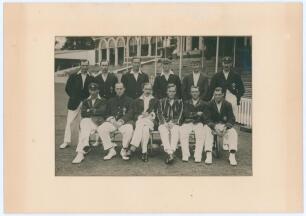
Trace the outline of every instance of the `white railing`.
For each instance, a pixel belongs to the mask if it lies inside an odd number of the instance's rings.
[[[252,126],[252,99],[246,98],[241,98],[240,105],[238,107],[237,122],[251,128]]]

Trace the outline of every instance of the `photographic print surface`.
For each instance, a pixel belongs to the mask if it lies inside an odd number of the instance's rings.
[[[59,36],[55,39],[54,61],[55,91],[55,176],[252,176],[252,37],[246,36],[98,36],[87,37]]]

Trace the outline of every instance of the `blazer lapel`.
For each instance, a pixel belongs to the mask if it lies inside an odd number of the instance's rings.
[[[82,90],[83,88],[82,75],[80,74],[79,73],[76,77],[78,87],[79,86]]]

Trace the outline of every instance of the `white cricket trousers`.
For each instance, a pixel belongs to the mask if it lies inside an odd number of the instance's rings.
[[[64,142],[70,143],[71,141],[71,125],[76,118],[80,112],[80,109],[82,105],[82,103],[80,103],[80,105],[74,110],[70,110],[68,109],[66,124],[64,136]]]
[[[110,135],[113,132],[117,130],[117,128],[113,126],[114,125],[109,122],[104,122],[103,124],[98,127],[98,132],[103,144],[104,150],[106,150],[116,146],[116,144],[114,143],[112,143]],[[118,128],[118,130],[122,135],[122,144],[123,148],[127,148],[132,137],[133,133],[133,126],[130,124],[125,124]]]
[[[76,150],[76,152],[83,153],[85,153],[83,149],[85,148],[83,147],[89,146],[89,140],[90,134],[93,130],[97,130],[98,126],[90,119],[92,118],[83,118],[80,123],[80,128],[79,141]]]
[[[134,132],[133,137],[130,143],[136,147],[139,147],[140,143],[142,144],[142,153],[146,153],[147,151],[147,147],[150,137],[150,130],[153,130],[154,128],[154,124],[151,119],[147,118],[139,118],[136,122],[136,126]]]
[[[169,154],[173,154],[176,150],[179,139],[179,132],[180,128],[178,125],[174,125],[172,129],[170,130],[167,128],[165,124],[163,124],[158,127],[158,128],[160,135],[163,147],[164,147],[164,151]]]
[[[229,152],[230,150],[234,150],[237,151],[238,149],[238,135],[235,129],[233,128],[229,128],[231,129],[227,129],[227,130],[223,137],[223,145],[227,144],[229,147]]]
[[[237,97],[228,90],[227,89],[226,94],[225,100],[231,103],[233,111],[233,113],[235,117],[236,121],[237,120],[238,114],[238,108],[237,101]]]
[[[202,154],[204,145],[205,142],[205,151],[210,151],[212,150],[213,142],[213,135],[211,129],[206,125],[202,126],[204,125],[201,123],[195,123],[197,124],[190,123],[186,123],[188,124],[183,124],[180,128],[180,137],[182,148],[182,157],[184,158],[188,158],[190,157],[189,144],[189,137],[191,132],[194,130],[196,143],[195,144],[195,151],[194,156],[195,160],[199,160],[199,162],[202,158]]]

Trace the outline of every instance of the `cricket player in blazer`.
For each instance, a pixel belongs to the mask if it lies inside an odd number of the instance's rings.
[[[209,118],[209,110],[208,103],[200,99],[200,92],[198,86],[191,86],[190,90],[192,98],[184,102],[182,126],[180,128],[180,137],[182,149],[182,159],[184,162],[188,161],[190,156],[189,147],[189,137],[191,132],[194,131],[196,140],[194,156],[195,162],[201,162],[204,143],[210,143],[206,146],[212,146],[213,142],[213,137],[211,129],[207,125]],[[210,162],[208,160],[204,162]]]
[[[69,97],[68,104],[67,109],[68,107],[68,110],[65,130],[64,137],[64,141],[60,146],[60,148],[66,148],[71,142],[71,125],[78,115],[79,114],[82,103],[82,101],[88,98],[89,94],[88,90],[88,86],[93,80],[94,79],[88,72],[89,61],[87,60],[81,60],[81,65],[80,70],[76,73],[71,74],[68,79],[65,88],[65,90]]]
[[[163,59],[161,60],[162,64],[162,71],[160,75],[156,76],[154,81],[153,88],[153,94],[155,98],[159,99],[167,97],[167,88],[168,84],[172,83],[173,84],[176,86],[176,96],[177,98],[181,98],[181,81],[179,77],[172,71],[170,67],[171,61],[168,59]]]
[[[142,95],[143,91],[142,90],[143,84],[149,82],[149,78],[147,74],[140,70],[141,63],[141,59],[136,57],[135,56],[132,60],[132,70],[129,72],[123,75],[121,79],[126,89],[125,91],[126,95],[134,99],[138,98]]]
[[[224,99],[224,90],[220,87],[216,87],[214,93],[214,99],[209,102],[210,118],[208,125],[213,131],[220,139],[223,143],[223,149],[230,152],[229,156],[229,160],[230,164],[234,166],[238,164],[236,160],[235,155],[238,145],[238,136],[236,130],[234,129],[235,119],[231,103],[230,103]],[[211,153],[212,147],[209,143],[205,143],[206,156],[211,158]]]
[[[159,100],[157,111],[157,116],[159,121],[159,125],[158,130],[159,131],[163,147],[167,155],[165,162],[167,164],[173,163],[174,159],[174,153],[176,150],[179,139],[179,133],[180,127],[179,127],[182,116],[183,110],[183,103],[181,99],[176,99],[176,88],[175,84],[170,83],[167,87],[167,97]]]
[[[101,69],[98,74],[95,78],[95,82],[99,85],[99,93],[100,97],[102,97],[106,99],[110,99],[111,97],[115,97],[116,93],[115,92],[115,85],[118,81],[117,76],[115,75],[111,72],[109,72],[109,62],[107,61],[101,61],[100,65]]]
[[[117,130],[122,134],[122,148],[120,154],[124,160],[128,160],[127,152],[129,144],[133,134],[133,127],[134,123],[133,118],[133,99],[125,95],[125,88],[123,83],[116,83],[115,88],[116,96],[108,100],[106,107],[105,117],[106,121],[102,125],[98,127],[98,132],[102,140],[103,145],[105,150],[109,150],[107,155],[104,158],[104,160],[108,160],[115,156],[116,154],[115,148],[116,144],[111,141],[110,134]]]
[[[130,153],[133,153],[136,149],[141,143],[142,151],[142,160],[147,163],[148,159],[147,148],[150,136],[150,130],[154,130],[154,126],[156,114],[156,109],[158,101],[152,95],[152,87],[151,83],[145,83],[143,86],[143,94],[139,98],[134,101],[133,112],[134,118],[136,125],[131,143],[130,149]]]
[[[208,101],[209,99],[209,84],[208,77],[201,72],[202,71],[201,64],[200,60],[196,60],[192,61],[192,66],[193,70],[191,74],[189,74],[183,78],[182,83],[182,99],[187,100],[191,99],[191,94],[190,89],[193,85],[194,86],[198,87],[200,92],[200,99],[204,101]]]
[[[232,61],[231,57],[227,56],[225,56],[222,60],[222,72],[219,72],[215,74],[212,78],[210,85],[210,99],[213,95],[214,91],[216,87],[222,87],[223,91],[225,95],[225,100],[231,103],[232,105],[233,111],[235,118],[237,118],[238,110],[238,105],[240,104],[240,100],[243,95],[245,91],[244,85],[242,81],[241,76],[232,69]]]
[[[98,126],[100,126],[104,121],[104,115],[106,107],[106,99],[99,97],[99,87],[97,83],[90,83],[88,88],[89,88],[90,97],[84,101],[81,108],[81,116],[82,118],[80,124],[79,141],[76,150],[77,154],[75,158],[71,163],[81,163],[84,158],[84,155],[88,152],[89,148],[89,137],[92,132],[97,130]]]

